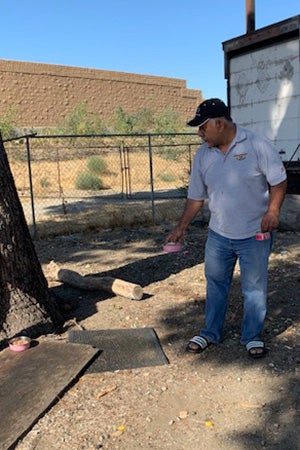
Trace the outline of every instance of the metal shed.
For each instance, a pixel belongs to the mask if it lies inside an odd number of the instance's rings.
[[[251,31],[244,35],[223,42],[225,70],[225,77],[227,81],[227,99],[233,119],[243,126],[252,129],[265,135],[276,145],[288,170],[290,193],[300,193],[300,45],[300,15],[299,15],[263,28]]]

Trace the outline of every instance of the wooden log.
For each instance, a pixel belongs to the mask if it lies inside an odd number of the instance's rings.
[[[122,280],[117,278],[109,277],[94,277],[89,275],[83,276],[76,272],[68,269],[59,269],[57,272],[56,279],[60,281],[69,285],[83,289],[90,290],[95,290],[102,289],[106,291],[111,292],[124,297],[136,300],[141,300],[143,295],[143,290],[141,286],[133,283]]]

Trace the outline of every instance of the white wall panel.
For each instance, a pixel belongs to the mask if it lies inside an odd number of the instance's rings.
[[[230,75],[229,79],[231,112],[234,121],[244,126],[264,134],[272,140],[278,148],[286,151],[285,159],[289,159],[300,141],[300,86],[299,53],[299,38],[279,43],[231,58],[229,62],[230,66]]]

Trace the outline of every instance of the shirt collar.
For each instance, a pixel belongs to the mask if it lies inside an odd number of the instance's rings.
[[[235,143],[239,143],[247,139],[247,137],[246,133],[244,129],[238,125],[236,125],[236,133],[235,137],[233,141],[234,145]]]

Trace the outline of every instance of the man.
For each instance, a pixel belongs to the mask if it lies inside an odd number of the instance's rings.
[[[212,98],[200,104],[193,119],[187,123],[193,127],[198,126],[198,134],[204,141],[196,153],[191,173],[186,204],[182,215],[177,226],[167,237],[167,242],[182,242],[188,227],[207,199],[210,212],[209,230],[205,248],[206,306],[206,326],[189,341],[186,350],[193,353],[200,353],[211,344],[219,344],[222,339],[222,333],[227,307],[227,299],[231,285],[235,265],[238,259],[240,267],[242,292],[244,300],[244,309],[241,338],[241,343],[246,346],[249,356],[259,358],[266,354],[265,344],[261,339],[266,312],[268,267],[268,261],[272,243],[272,231],[278,227],[280,210],[286,191],[286,172],[276,149],[266,138],[233,123],[227,106],[219,99]]]

